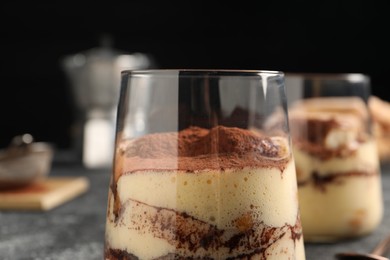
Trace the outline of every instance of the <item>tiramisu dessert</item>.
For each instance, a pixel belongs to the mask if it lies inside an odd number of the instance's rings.
[[[376,144],[371,132],[368,112],[366,104],[358,98],[347,98],[330,97],[326,98],[312,98],[300,101],[290,106],[289,111],[290,130],[292,139],[293,153],[296,165],[299,199],[303,231],[306,241],[329,241],[364,235],[374,230],[381,221],[383,212],[380,168]]]
[[[295,167],[288,140],[282,137],[267,137],[257,132],[231,127],[217,126],[211,129],[192,127],[176,132],[150,134],[136,139],[118,141],[116,151],[114,172],[110,184],[106,228],[105,259],[305,259],[303,239],[299,211]]]

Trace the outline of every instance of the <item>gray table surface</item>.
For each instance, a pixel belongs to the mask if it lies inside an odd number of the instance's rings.
[[[54,176],[86,176],[90,181],[90,189],[84,194],[47,212],[15,211],[0,210],[0,260],[19,260],[23,259],[46,260],[72,260],[76,259],[89,260],[103,260],[103,255],[105,214],[110,173],[110,169],[89,170],[77,165],[62,164],[54,165],[50,174]],[[358,239],[330,244],[305,244],[306,256],[307,260],[335,259],[333,254],[343,251],[370,252],[380,240],[390,233],[390,168],[383,167],[382,172],[385,212],[382,223],[372,234]]]

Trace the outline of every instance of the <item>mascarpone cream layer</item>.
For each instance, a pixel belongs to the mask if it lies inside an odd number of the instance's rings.
[[[379,167],[379,162],[376,144],[374,140],[370,140],[366,142],[361,143],[357,146],[356,151],[347,157],[334,157],[329,159],[323,160],[311,155],[304,151],[300,150],[293,144],[293,153],[298,171],[297,170],[298,176],[297,177],[299,182],[305,181],[311,178],[312,173],[315,172],[320,176],[324,176],[338,174],[342,174],[348,172],[354,172],[358,171],[363,172],[369,172],[378,171]]]
[[[311,183],[299,187],[299,198],[302,226],[305,239],[310,240],[320,237],[331,240],[334,238],[361,235],[368,233],[375,229],[379,224],[382,218],[383,210],[380,175],[365,176],[359,175],[349,175],[337,178],[335,181],[327,183],[323,191]]]

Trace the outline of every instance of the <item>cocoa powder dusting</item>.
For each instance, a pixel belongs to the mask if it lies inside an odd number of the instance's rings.
[[[137,139],[124,141],[125,144],[120,146],[123,152],[117,152],[117,156],[116,160],[121,162],[121,173],[115,173],[118,174],[129,173],[142,170],[152,170],[156,171],[167,170],[196,171],[209,169],[218,170],[224,170],[230,168],[259,167],[278,167],[282,172],[291,157],[287,143],[278,142],[258,132],[232,127],[217,126],[209,130],[197,127],[191,127],[178,132],[160,133],[147,135]]]

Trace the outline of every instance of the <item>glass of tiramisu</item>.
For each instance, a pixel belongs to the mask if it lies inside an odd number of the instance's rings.
[[[367,75],[359,74],[344,74],[286,73],[286,86],[288,97],[290,129],[297,174],[299,199],[302,224],[305,241],[318,242],[330,242],[367,235],[377,228],[382,219],[383,209],[380,165],[376,143],[373,135],[371,119],[367,103],[370,96],[370,79]],[[269,125],[275,127],[279,124],[275,118]]]
[[[204,70],[168,70],[123,71],[121,75],[121,91],[117,113],[115,150],[111,180],[109,185],[104,254],[106,260],[119,259],[290,259],[305,260],[305,255],[299,208],[296,170],[291,148],[284,80],[284,73],[275,71]],[[276,111],[281,111],[281,119],[277,127],[266,129],[265,124]]]

